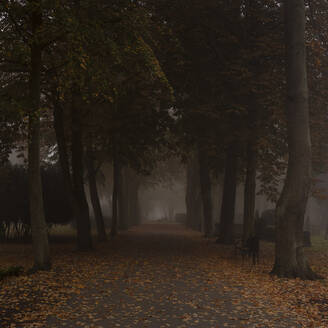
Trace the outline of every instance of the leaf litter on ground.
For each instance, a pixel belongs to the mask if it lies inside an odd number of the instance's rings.
[[[92,252],[77,252],[73,243],[57,243],[52,246],[53,267],[51,271],[6,278],[0,282],[0,327],[147,327],[239,327],[289,327],[328,327],[328,284],[326,280],[310,281],[280,279],[269,275],[273,262],[273,245],[269,243],[261,243],[261,256],[259,265],[253,266],[250,261],[242,261],[240,257],[235,255],[232,247],[215,244],[214,240],[203,239],[199,233],[188,230],[178,225],[153,225],[149,224],[134,228],[112,240],[98,244]],[[19,265],[27,269],[32,265],[31,246],[24,244],[7,244],[0,249],[0,268]],[[306,250],[312,266],[324,277],[328,277],[328,249],[313,249]]]

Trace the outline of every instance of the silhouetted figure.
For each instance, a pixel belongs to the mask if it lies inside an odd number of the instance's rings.
[[[243,243],[242,239],[235,239],[234,243],[234,247],[235,255],[236,257],[239,253],[240,254],[242,258],[242,262],[244,262],[244,260],[248,255],[248,250],[247,246]]]
[[[246,243],[246,247],[248,251],[248,257],[252,257],[253,263],[254,265],[259,263],[259,251],[260,245],[259,241],[259,237],[256,233],[256,235],[252,236],[248,239]]]

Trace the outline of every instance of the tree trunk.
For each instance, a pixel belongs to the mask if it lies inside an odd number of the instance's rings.
[[[139,178],[135,171],[131,169],[128,169],[127,172],[128,192],[128,205],[129,203],[128,212],[128,226],[139,225],[141,220],[140,216],[139,197]]]
[[[219,231],[219,237],[217,242],[227,244],[232,244],[234,241],[234,222],[235,210],[236,192],[237,182],[238,160],[236,149],[235,145],[231,145],[227,150],[225,166],[225,170],[223,190],[221,210],[220,224]]]
[[[91,151],[89,151],[87,155],[87,165],[88,175],[89,189],[90,197],[93,209],[96,224],[97,232],[97,237],[99,241],[106,241],[107,239],[104,221],[101,207],[99,199],[97,187],[96,176],[97,173],[94,166],[94,162],[93,155]]]
[[[37,5],[30,16],[32,26],[33,40],[31,47],[31,69],[29,81],[31,108],[29,115],[28,157],[28,175],[29,197],[30,212],[32,236],[33,244],[34,262],[33,270],[48,270],[51,266],[47,227],[45,219],[43,201],[42,184],[40,170],[40,97],[41,93],[40,89],[41,77],[42,51],[36,37],[38,31],[42,25],[42,15],[39,1],[34,1]]]
[[[285,27],[287,87],[287,101],[286,105],[288,137],[289,157],[286,180],[276,208],[276,238],[275,261],[272,273],[280,277],[310,279],[319,278],[310,268],[305,257],[303,249],[303,232],[304,216],[310,187],[311,171],[311,146],[309,128],[308,94],[305,51],[305,8],[303,0],[286,0],[285,5]]]
[[[200,147],[198,152],[199,166],[200,185],[201,189],[201,193],[203,205],[204,229],[204,233],[206,237],[210,236],[212,229],[212,210],[211,187],[211,183],[209,166],[207,153]]]
[[[187,175],[186,198],[186,206],[187,226],[192,229],[199,231],[201,231],[201,224],[203,215],[202,210],[202,203],[200,185],[199,162],[195,155],[196,154],[191,154],[189,159],[187,163]]]
[[[257,155],[255,147],[256,147],[255,143],[253,138],[250,138],[247,148],[247,167],[245,184],[244,193],[244,205],[243,228],[243,242],[246,243],[249,238],[255,234],[254,228],[255,218],[255,210],[256,188],[256,169]]]
[[[74,197],[73,191],[72,180],[70,171],[70,167],[69,158],[67,150],[67,143],[65,135],[64,124],[64,116],[63,109],[57,100],[54,99],[54,103],[53,104],[54,108],[53,112],[54,116],[54,129],[55,131],[58,150],[59,160],[60,166],[62,171],[65,190],[71,207],[73,217],[76,221],[78,211],[77,208],[78,206]]]
[[[86,198],[84,186],[83,150],[82,137],[81,114],[76,105],[76,96],[74,93],[72,96],[71,116],[72,130],[72,143],[71,147],[72,155],[72,178],[74,195],[78,205],[78,214],[76,218],[77,230],[77,242],[79,250],[84,251],[92,249],[92,242],[91,229],[88,204]]]
[[[133,190],[130,194],[131,200],[130,213],[131,221],[131,225],[140,225],[141,223],[141,214],[139,198],[139,184],[137,181],[133,186]]]
[[[252,93],[248,100],[248,133],[246,161],[246,176],[244,188],[243,238],[244,246],[246,244],[250,237],[255,235],[259,231],[255,231],[255,211],[256,189],[256,178],[257,156],[257,143],[259,126],[258,121],[258,110],[259,106],[257,102],[257,95]],[[245,44],[244,46],[247,51],[251,52],[253,47],[252,40],[252,36],[257,33],[259,25],[257,14],[260,4],[254,1],[245,1],[245,18],[244,23],[245,35],[244,40]],[[248,63],[248,70],[253,73],[253,77],[257,75],[260,67],[251,59]]]
[[[85,205],[81,204],[78,200],[79,196],[76,194],[76,190],[73,186],[73,179],[71,175],[70,164],[69,157],[67,149],[67,143],[65,135],[64,124],[64,114],[63,109],[58,101],[54,97],[54,127],[56,135],[57,144],[58,148],[59,160],[63,176],[65,190],[71,207],[73,220],[77,223],[78,221],[83,215],[81,215],[85,209]],[[78,249],[83,249],[84,247],[80,247],[79,236],[79,232],[77,232],[77,245]]]
[[[131,226],[140,224],[140,213],[138,196],[139,184],[139,180],[137,175],[135,171],[128,167],[124,167],[126,168],[121,168],[121,172],[120,177],[121,181],[119,191],[118,205],[119,209],[119,219],[118,221],[119,225],[119,229],[124,230],[128,229]]]
[[[118,198],[120,179],[120,168],[117,156],[116,151],[114,148],[113,161],[113,184],[112,205],[112,213],[111,232],[111,236],[113,237],[117,235],[118,207]]]
[[[128,169],[124,168],[120,168],[120,172],[119,173],[120,175],[118,181],[119,181],[118,186],[118,226],[120,230],[127,230],[128,228],[129,214],[129,187],[126,174],[127,174],[126,170]]]
[[[193,220],[192,201],[192,195],[193,191],[192,186],[192,181],[193,173],[191,169],[190,160],[189,158],[186,168],[186,191],[185,195],[186,213],[186,226],[189,228],[193,228]]]

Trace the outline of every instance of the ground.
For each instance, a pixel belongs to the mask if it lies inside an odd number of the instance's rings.
[[[274,327],[328,327],[328,287],[325,280],[312,282],[307,281],[278,279],[269,275],[273,258],[273,246],[262,242],[260,265],[254,266],[248,261],[242,262],[240,256],[236,255],[232,247],[214,244],[214,239],[205,239],[199,234],[186,229],[179,225],[163,225],[146,224],[121,234],[108,242],[96,244],[93,252],[81,253],[74,250],[74,243],[62,241],[52,244],[53,268],[50,272],[44,272],[7,278],[0,283],[0,327],[124,327],[150,327],[154,328],[169,327],[179,328],[200,327],[261,327],[265,328]],[[32,264],[31,247],[25,244],[0,245],[0,267],[19,264],[27,268]],[[328,276],[328,261],[326,248],[320,246],[308,251],[314,269],[324,276]]]

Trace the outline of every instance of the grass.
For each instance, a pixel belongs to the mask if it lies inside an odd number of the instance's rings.
[[[312,236],[311,239],[312,244],[311,251],[319,252],[323,252],[328,251],[328,240],[326,240],[323,236],[317,235],[316,236]]]

